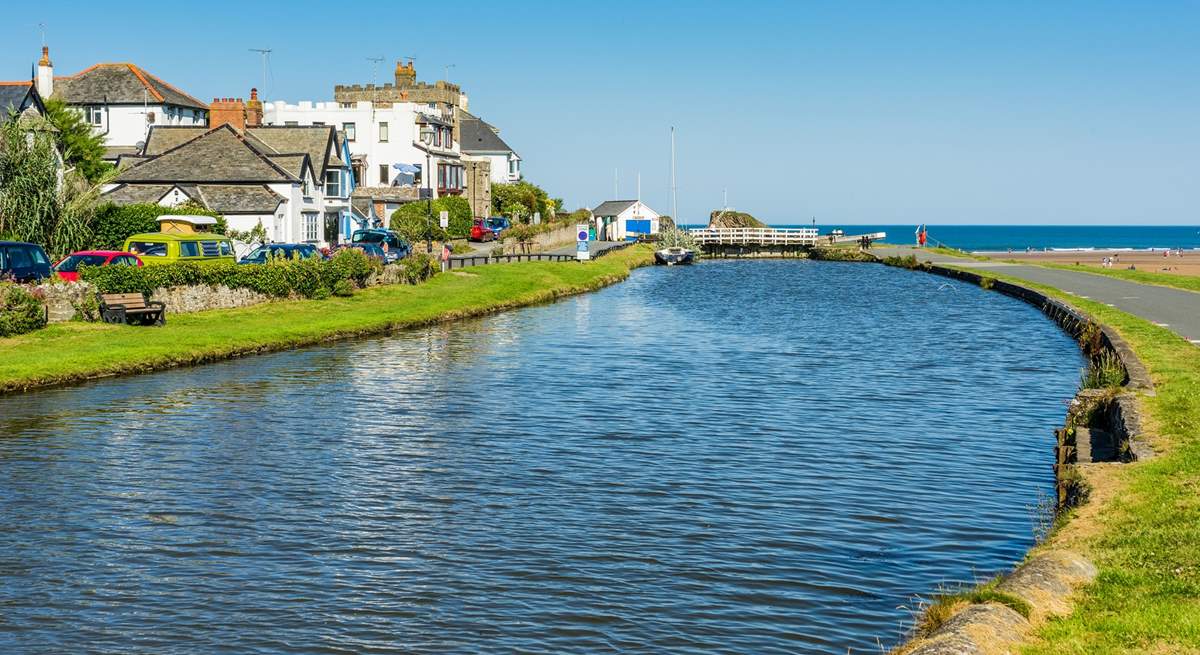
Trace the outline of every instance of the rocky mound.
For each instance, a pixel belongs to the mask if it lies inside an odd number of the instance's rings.
[[[764,228],[768,226],[748,213],[729,210],[716,210],[711,213],[710,218],[709,228]]]

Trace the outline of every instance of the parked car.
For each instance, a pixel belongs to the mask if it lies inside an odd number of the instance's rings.
[[[491,241],[496,238],[496,232],[490,228],[481,220],[475,220],[472,226],[469,237],[470,241],[482,242]]]
[[[373,243],[379,245],[382,249],[384,245],[388,246],[382,251],[385,253],[386,263],[391,263],[407,257],[411,252],[411,245],[395,232],[387,229],[375,228],[371,229],[362,229],[354,231],[351,238],[352,245],[362,243]]]
[[[380,244],[376,243],[362,242],[349,244],[347,247],[361,250],[369,257],[381,263],[387,263],[387,255],[383,250]]]
[[[139,257],[147,265],[187,261],[202,264],[209,264],[221,262],[236,263],[232,241],[227,236],[211,233],[199,232],[197,233],[145,233],[132,235],[124,243],[124,250]]]
[[[73,253],[55,265],[54,270],[61,279],[68,281],[77,281],[79,277],[78,269],[80,265],[95,266],[122,265],[142,267],[143,263],[139,257],[128,252],[120,251],[90,250],[92,251],[81,251]]]
[[[496,216],[494,217],[489,217],[486,221],[486,226],[494,232],[497,238],[501,236],[503,232],[511,228],[511,221],[506,217]]]
[[[36,282],[51,276],[52,272],[49,259],[41,246],[32,243],[5,241],[0,241],[0,279],[9,279],[19,282]]]
[[[266,263],[269,258],[281,257],[288,259],[307,259],[311,258],[324,259],[324,255],[314,244],[266,244],[259,246],[249,253],[237,263],[242,264],[259,264]]]

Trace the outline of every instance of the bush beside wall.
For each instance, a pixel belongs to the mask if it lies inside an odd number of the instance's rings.
[[[47,322],[47,312],[42,300],[27,288],[20,285],[9,283],[0,283],[0,337],[12,336],[27,333],[44,327]]]

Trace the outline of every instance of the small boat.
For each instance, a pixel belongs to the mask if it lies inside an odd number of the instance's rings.
[[[691,264],[694,259],[694,251],[681,247],[669,247],[655,251],[655,259],[657,264],[662,265]]]

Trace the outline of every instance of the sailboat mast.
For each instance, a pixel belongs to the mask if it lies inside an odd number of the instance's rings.
[[[672,125],[671,130],[671,189],[672,219],[677,227],[681,224],[677,208],[676,175],[675,142],[675,129]]]

